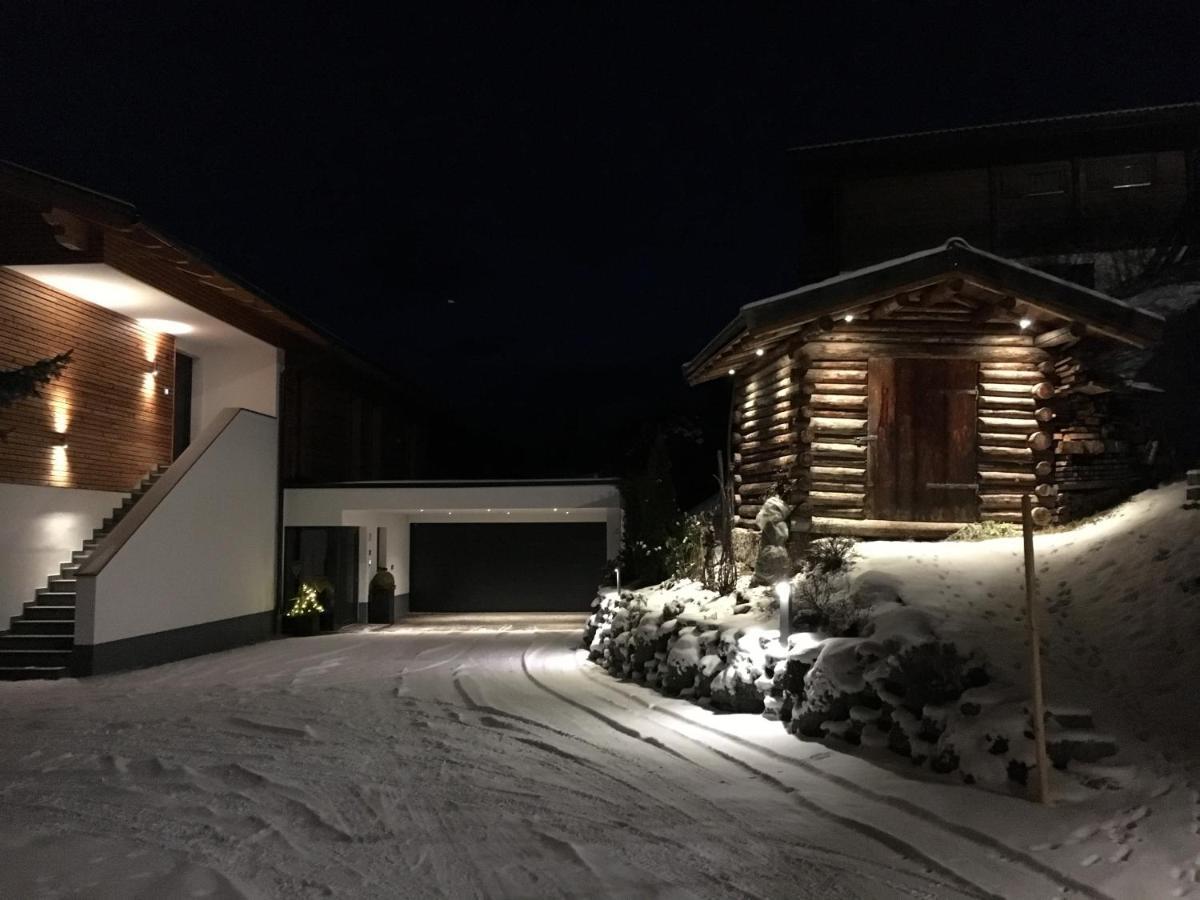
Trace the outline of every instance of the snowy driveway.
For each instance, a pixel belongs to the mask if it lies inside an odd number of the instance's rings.
[[[795,740],[758,716],[723,716],[610,679],[586,663],[576,649],[580,616],[429,617],[392,629],[278,641],[140,672],[81,681],[0,684],[0,896],[170,897],[174,896],[353,897],[1010,897],[1105,896],[1055,874],[1013,843],[1000,843],[969,824],[985,801],[1015,822],[1040,812],[1024,804],[943,785],[923,785],[938,801],[937,813],[878,786],[915,785],[873,765]]]

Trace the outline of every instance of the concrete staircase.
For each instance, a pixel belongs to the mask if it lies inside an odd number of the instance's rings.
[[[12,617],[10,631],[0,632],[0,680],[53,679],[69,676],[75,629],[76,574],[83,563],[104,538],[163,474],[167,466],[159,466],[146,476],[136,488],[72,555],[70,561],[62,564],[59,573],[48,578],[47,587],[37,589],[35,599],[24,604],[24,611],[20,615]]]

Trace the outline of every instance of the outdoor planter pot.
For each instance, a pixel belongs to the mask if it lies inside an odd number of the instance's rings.
[[[320,633],[320,612],[314,612],[309,614],[294,616],[283,616],[282,633],[291,636],[312,636]]]

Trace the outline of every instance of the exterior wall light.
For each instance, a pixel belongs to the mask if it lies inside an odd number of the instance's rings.
[[[1024,330],[1029,328],[1033,323],[1031,319],[1027,317],[1024,317],[1019,320],[1019,325],[1020,329]]]
[[[731,369],[728,370],[728,374],[729,376],[733,376],[735,374],[735,370],[731,368]]]
[[[68,434],[65,432],[56,433],[52,446],[56,448],[66,449],[68,446]]]
[[[764,355],[765,351],[763,348],[760,348],[756,349],[755,354],[757,357],[761,357]]]
[[[163,394],[168,397],[171,393],[171,389],[169,387],[165,387],[164,389],[163,387]]]
[[[852,322],[854,319],[854,315],[849,313],[844,316],[844,321],[848,323]]]
[[[791,620],[790,613],[790,604],[791,586],[788,580],[777,581],[774,589],[779,602],[779,621],[780,641],[786,647],[788,637],[790,633]]]
[[[147,363],[146,373],[152,377],[156,377],[159,375],[157,364],[152,361]]]

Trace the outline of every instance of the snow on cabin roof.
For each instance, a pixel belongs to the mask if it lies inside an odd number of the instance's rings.
[[[1065,319],[1082,322],[1102,334],[1141,348],[1159,340],[1164,318],[1100,292],[972,246],[962,238],[953,237],[941,245],[851,271],[743,305],[738,314],[683,370],[692,383],[716,376],[713,363],[722,352],[743,339],[810,322],[955,275],[965,275],[991,289],[1004,292]]]

